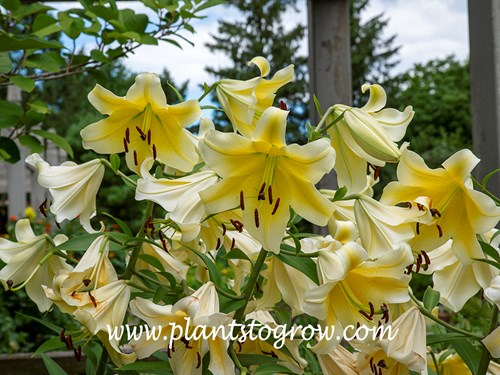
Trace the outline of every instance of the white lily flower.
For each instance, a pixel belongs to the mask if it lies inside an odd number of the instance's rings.
[[[95,216],[96,210],[96,196],[104,175],[105,168],[99,159],[94,159],[88,162],[78,165],[72,162],[66,162],[59,166],[51,166],[36,153],[26,157],[26,162],[36,168],[39,172],[38,183],[45,188],[48,188],[53,198],[53,202],[50,208],[51,212],[55,214],[57,222],[60,223],[66,219],[71,220],[79,216],[80,223],[87,232],[95,232],[90,223],[90,219]]]

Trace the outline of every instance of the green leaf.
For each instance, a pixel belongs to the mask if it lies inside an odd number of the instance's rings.
[[[312,259],[305,257],[292,256],[283,254],[276,254],[277,258],[281,260],[284,263],[302,272],[318,285],[319,285],[319,279],[317,274],[317,270],[315,262]]]
[[[121,162],[121,161],[120,157],[116,154],[111,154],[110,157],[110,162],[112,169],[116,174],[118,170],[119,170]]]
[[[500,255],[498,251],[492,246],[489,244],[485,242],[480,240],[479,242],[482,250],[485,254],[485,255],[489,256],[495,260],[496,262],[500,262]],[[498,232],[496,232],[495,235],[496,236]]]
[[[347,192],[347,190],[346,186],[343,186],[337,190],[336,191],[334,195],[333,202],[338,201],[344,198]]]
[[[85,234],[71,237],[68,241],[64,242],[56,247],[56,249],[72,251],[86,251],[92,242],[103,233],[87,233]]]
[[[133,234],[131,230],[127,224],[123,221],[121,219],[117,218],[110,214],[105,212],[103,212],[103,215],[107,216],[113,219],[119,226],[123,233],[127,235],[127,237],[133,237]]]
[[[220,4],[224,4],[225,2],[225,0],[208,0],[197,8],[196,9],[197,12]]]
[[[101,51],[97,49],[95,49],[90,52],[90,57],[94,60],[99,62],[106,63],[109,61],[105,54]]]
[[[241,250],[237,248],[233,248],[233,249],[223,256],[221,257],[224,259],[237,259],[246,260],[250,261],[250,260],[246,254]]]
[[[255,354],[237,354],[237,356],[243,366],[249,366],[259,364],[268,364],[275,363],[279,360],[270,356]]]
[[[62,328],[54,324],[41,319],[24,314],[16,311],[16,315],[17,314],[21,316],[35,321],[41,324],[59,335],[61,333],[62,329]]]
[[[57,23],[57,19],[56,19],[48,14],[43,13],[36,16],[32,26],[32,32],[36,35],[41,36],[45,36],[49,34],[43,34],[41,35],[37,32],[40,32],[48,27]]]
[[[481,184],[485,189],[486,187],[486,185],[490,178],[496,174],[496,173],[500,172],[500,168],[497,169],[487,174],[483,179],[481,183]]]
[[[168,363],[164,362],[135,362],[118,368],[115,370],[122,371],[134,371],[155,374],[173,374],[169,368]]]
[[[168,288],[164,286],[159,286],[156,291],[153,297],[153,303],[155,303],[157,304],[162,301],[165,296],[171,291],[170,288]]]
[[[14,141],[9,138],[5,137],[0,137],[0,160],[2,160],[12,164],[20,160],[20,153],[18,147]]]
[[[295,374],[295,372],[282,365],[276,364],[263,364],[257,368],[255,374],[258,375],[273,375],[278,373],[283,374]]]
[[[177,97],[177,99],[180,101],[178,102],[183,102],[184,100],[181,94],[180,93],[171,83],[167,81],[167,85],[172,89]]]
[[[479,363],[481,356],[481,351],[478,349],[468,341],[464,339],[460,340],[456,340],[451,342],[451,344],[456,351],[458,355],[462,358],[469,368],[473,374],[477,374],[478,366],[479,368]]]
[[[58,135],[57,134],[42,130],[34,130],[31,132],[51,141],[56,145],[61,148],[72,158],[73,158],[73,151],[70,144],[67,141],[67,140]]]
[[[432,311],[433,308],[439,303],[440,297],[440,292],[434,290],[429,286],[428,286],[423,296],[423,300],[424,306],[428,311]]]
[[[53,10],[54,8],[41,4],[41,2],[35,2],[33,3],[28,5],[24,5],[20,7],[16,8],[16,9],[13,13],[12,11],[12,16],[17,19],[23,18],[40,12],[45,12],[49,10]]]
[[[431,334],[426,336],[426,343],[427,345],[431,345],[438,344],[451,341],[464,339],[465,336],[458,333],[444,333],[442,334]]]
[[[32,49],[43,49],[48,48],[59,49],[64,47],[60,42],[52,40],[45,40],[42,38],[34,35],[30,36],[26,36],[20,35],[12,36],[5,34],[0,34],[0,52],[8,51],[12,51]]]
[[[10,58],[9,53],[5,52],[1,52],[0,55],[0,73],[9,73],[12,68],[12,62]]]
[[[155,268],[161,272],[165,272],[165,270],[163,266],[159,260],[155,257],[151,255],[147,254],[139,254],[139,258],[141,259]]]
[[[11,76],[10,78],[10,82],[23,90],[23,91],[30,92],[34,89],[35,85],[35,82],[31,79],[26,77],[20,76]]]
[[[66,344],[62,342],[59,336],[55,336],[40,345],[33,354],[33,356],[35,356],[44,353],[48,351],[52,351],[64,348],[66,347]]]
[[[26,67],[37,68],[49,72],[58,72],[65,63],[64,59],[58,54],[53,51],[30,55],[26,61]]]
[[[500,263],[487,259],[474,259],[474,260],[489,264],[490,265],[500,270]]]
[[[313,98],[313,100],[317,111],[320,118],[323,117],[323,113],[320,102],[319,101],[316,95],[314,93]]]
[[[45,354],[41,354],[41,357],[49,374],[50,375],[67,375],[67,373],[52,359]]]
[[[44,150],[44,146],[40,143],[40,141],[34,137],[29,135],[23,135],[18,138],[18,139],[21,145],[30,149],[30,153],[39,153],[43,151]]]
[[[20,121],[24,114],[24,111],[20,104],[4,100],[0,100],[0,114],[1,112],[0,121],[0,128],[4,128],[17,125],[16,124]]]
[[[217,285],[220,285],[221,280],[218,268],[217,267],[208,256],[204,254],[193,249],[191,249],[204,263],[206,266],[209,272],[210,278],[212,282]]]
[[[246,304],[245,300],[241,299],[230,299],[226,297],[221,297],[219,298],[220,302],[220,310],[222,313],[226,313],[226,314],[237,310],[242,307]]]

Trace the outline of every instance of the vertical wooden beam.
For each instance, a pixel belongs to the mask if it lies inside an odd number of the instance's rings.
[[[24,159],[26,158],[27,154],[26,150],[22,147],[19,147],[21,158],[16,164],[7,164],[7,178],[8,210],[8,218],[14,216],[17,218],[23,217],[27,202],[26,201],[26,167]],[[20,103],[21,99],[21,90],[17,87],[13,85],[9,85],[7,89],[7,100]]]
[[[468,0],[469,22],[470,54],[472,120],[473,151],[481,159],[481,163],[476,167],[475,174],[476,178],[481,179],[490,172],[500,167],[500,0],[484,0],[478,1]],[[489,181],[487,186],[496,196],[500,196],[500,174],[496,173]]]
[[[351,54],[350,33],[350,0],[308,0],[308,21],[309,55],[310,103],[309,109],[311,124],[315,126],[320,120],[313,99],[313,94],[317,97],[324,111],[332,105],[340,103],[350,105],[352,100]],[[332,189],[337,189],[336,173],[332,171],[320,181],[317,188]],[[315,231],[323,234],[327,233],[326,228],[316,228]]]

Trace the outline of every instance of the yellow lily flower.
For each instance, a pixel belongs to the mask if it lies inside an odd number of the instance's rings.
[[[490,353],[494,358],[500,358],[500,327],[498,327],[490,333],[487,337],[482,340],[483,343]]]
[[[439,374],[446,375],[458,375],[456,374],[465,375],[472,375],[472,373],[461,357],[455,353],[450,355],[449,355],[443,360],[438,364],[439,368]],[[434,371],[436,371],[435,365],[433,360],[429,358],[428,362],[430,368]],[[436,358],[441,358],[441,353],[436,354]]]
[[[403,138],[407,127],[413,117],[414,113],[411,106],[406,107],[404,113],[392,108],[383,109],[386,103],[386,93],[380,85],[374,84],[366,84],[362,86],[362,92],[370,91],[370,96],[367,103],[361,108],[355,108],[340,104],[333,106],[332,121],[343,114],[345,116],[328,130],[332,145],[337,154],[335,165],[339,186],[346,186],[350,193],[356,193],[362,191],[367,183],[366,172],[367,162],[375,166],[384,166],[386,162],[395,163],[399,160],[400,152],[395,143]]]
[[[37,306],[41,312],[47,311],[52,306],[52,301],[46,297],[42,285],[51,285],[54,275],[60,270],[69,270],[72,268],[60,257],[51,253],[53,246],[48,236],[43,234],[38,236],[35,235],[31,227],[29,219],[22,219],[17,222],[15,228],[15,233],[17,242],[10,241],[4,238],[0,238],[0,259],[7,264],[0,270],[0,280],[6,290],[19,285],[24,286],[28,297],[37,304]],[[52,241],[56,246],[68,240],[65,235],[56,235]]]
[[[203,326],[208,334],[220,327],[228,329],[231,318],[225,314],[219,313],[219,303],[218,296],[213,283],[207,282],[192,295],[184,298],[173,305],[160,306],[155,304],[151,301],[138,297],[130,302],[130,307],[133,314],[146,322],[149,327],[155,327],[161,330],[158,340],[148,340],[144,335],[129,344],[140,359],[149,356],[158,350],[167,348],[167,353],[174,375],[198,375],[202,373],[202,358],[209,350],[211,359],[208,369],[215,375],[235,375],[235,367],[227,352],[229,341],[223,340],[218,331],[206,341],[201,338],[193,337]],[[182,333],[183,337],[176,337]]]
[[[184,128],[200,119],[202,113],[197,100],[191,100],[175,105],[168,105],[158,75],[150,73],[142,73],[137,76],[134,83],[128,91],[125,97],[120,97],[99,85],[90,92],[88,98],[92,105],[102,114],[109,117],[89,125],[81,131],[84,149],[91,149],[101,154],[111,154],[125,152],[127,165],[129,169],[137,173],[142,162],[148,157],[152,157],[167,165],[188,173],[198,161],[195,145],[196,139]]]
[[[427,225],[416,224],[416,237],[410,243],[412,248],[426,251],[430,251],[442,245],[451,238],[453,239],[452,249],[463,264],[471,264],[474,258],[485,258],[475,235],[490,231],[497,224],[500,218],[500,207],[496,206],[493,200],[484,194],[473,190],[470,173],[480,160],[469,150],[464,149],[454,154],[442,164],[442,168],[430,169],[419,155],[409,150],[407,143],[401,149],[402,153],[401,160],[397,168],[398,181],[389,183],[382,194],[381,202],[390,205],[415,201],[422,196],[430,198],[429,208],[421,204],[419,209],[428,210],[435,219]]]
[[[264,58],[259,56],[252,59],[249,63],[249,65],[255,64],[260,70],[260,76],[246,81],[228,79],[224,79],[219,82],[216,89],[217,96],[221,104],[223,109],[233,125],[235,131],[248,138],[251,138],[257,122],[264,111],[273,105],[276,91],[287,83],[293,81],[294,77],[294,73],[293,64],[275,73],[272,79],[266,80],[263,78],[269,74],[270,70],[270,63]]]
[[[337,330],[350,325],[362,324],[375,325],[377,317],[387,323],[390,317],[387,305],[393,303],[402,303],[409,300],[408,290],[409,276],[404,274],[404,270],[413,260],[410,248],[406,245],[388,252],[375,260],[370,260],[367,252],[359,244],[352,242],[346,244],[334,251],[321,251],[318,257],[318,273],[321,277],[322,285],[311,289],[306,294],[304,300],[304,308],[305,312],[320,319],[328,326],[335,326]],[[334,340],[321,340],[314,348],[316,352],[324,354],[332,350],[339,342]]]
[[[286,146],[285,139],[286,119],[288,112],[272,107],[266,110],[259,120],[251,139],[235,134],[209,131],[200,145],[200,150],[207,165],[222,177],[222,181],[208,188],[200,193],[208,213],[215,213],[240,207],[243,213],[242,223],[251,235],[261,243],[266,250],[279,254],[281,241],[284,235],[289,216],[289,207],[293,208],[297,214],[316,225],[326,225],[334,209],[333,203],[318,192],[314,185],[322,176],[331,170],[335,154],[327,140],[321,139],[302,146],[294,144]]]
[[[324,375],[359,375],[360,373],[356,366],[356,355],[350,352],[346,349],[343,346],[339,345],[332,351],[326,354],[318,354],[317,357],[321,368]]]
[[[39,172],[38,179],[38,183],[45,188],[48,188],[53,198],[53,202],[50,207],[50,211],[55,214],[57,223],[60,223],[66,219],[71,220],[79,216],[80,223],[87,232],[95,232],[90,223],[90,219],[95,216],[96,210],[96,196],[104,175],[105,168],[99,159],[94,159],[88,162],[78,165],[72,162],[66,162],[59,166],[51,166],[46,162],[37,154],[32,154],[26,158],[26,162],[36,168]]]

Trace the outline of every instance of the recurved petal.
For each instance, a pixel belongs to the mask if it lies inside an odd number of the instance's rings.
[[[252,140],[256,142],[263,142],[280,148],[286,145],[285,137],[286,125],[286,121],[289,111],[285,111],[275,107],[270,107],[264,111],[264,112],[257,123],[252,138]]]
[[[445,170],[452,176],[461,182],[469,178],[471,173],[475,166],[479,163],[480,159],[475,156],[469,149],[463,149],[450,156],[445,162],[441,163]]]
[[[269,61],[265,58],[261,56],[256,56],[248,63],[249,67],[252,64],[257,66],[258,67],[260,71],[260,75],[263,77],[268,75],[270,71],[270,66]]]
[[[168,111],[175,119],[178,123],[183,128],[192,124],[200,119],[202,115],[202,112],[198,100],[189,100],[178,104],[168,106]]]
[[[485,233],[494,228],[500,219],[500,207],[496,206],[493,200],[481,192],[469,189],[465,189],[466,200],[464,198],[467,215],[475,233]]]
[[[306,180],[299,178],[289,178],[290,200],[290,204],[297,214],[315,225],[326,226],[335,209],[333,203],[320,193],[312,183]]]
[[[125,97],[126,100],[144,108],[147,104],[151,104],[155,107],[163,108],[167,105],[165,93],[163,91],[159,77],[155,74],[151,73],[141,73],[135,77],[135,82],[129,89]]]
[[[376,112],[382,109],[386,105],[387,97],[384,89],[380,85],[376,84],[364,84],[361,89],[362,93],[364,93],[368,90],[370,91],[370,95],[368,101],[361,109],[362,110],[368,112]]]
[[[110,115],[110,114],[123,106],[127,105],[127,104],[123,97],[120,97],[98,84],[94,88],[88,95],[88,99],[92,106],[96,109],[102,114]]]
[[[379,123],[385,130],[391,139],[396,142],[402,139],[406,132],[407,127],[413,118],[414,112],[411,106],[407,106],[403,112],[397,110],[392,108],[387,108],[380,111],[376,113],[371,114]]]
[[[19,243],[28,243],[32,242],[37,239],[36,238],[36,237],[31,226],[29,219],[22,219],[18,221],[17,221],[15,226],[15,230],[16,238]]]

